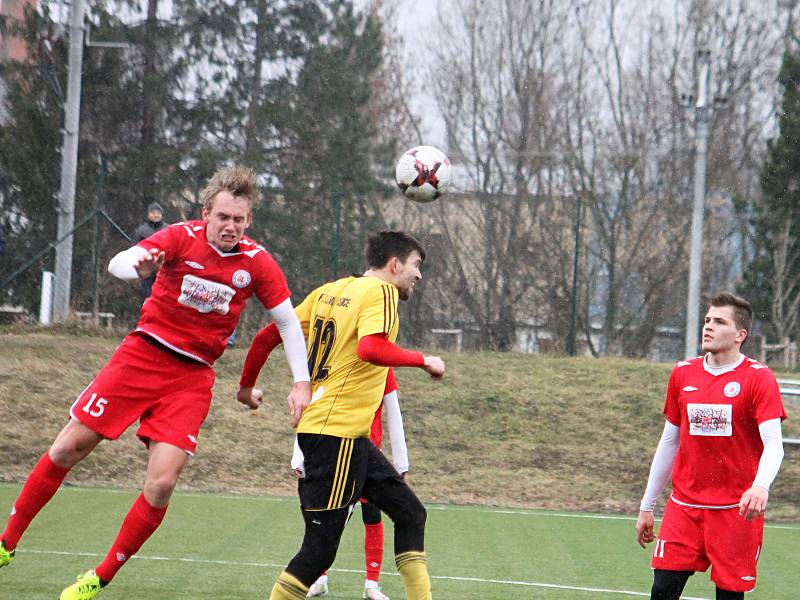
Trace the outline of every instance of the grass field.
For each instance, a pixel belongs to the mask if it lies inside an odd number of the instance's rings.
[[[532,599],[557,600],[607,599],[649,596],[649,552],[642,551],[634,541],[632,519],[618,516],[429,504],[427,547],[435,599],[444,600],[495,600]],[[295,499],[182,492],[175,496],[163,526],[101,596],[105,600],[266,599],[272,582],[299,545],[302,528]],[[0,600],[52,600],[76,575],[100,562],[136,493],[117,490],[67,487],[46,507],[24,537],[13,565],[0,571]],[[800,526],[768,524],[757,589],[748,600],[796,600],[800,586],[800,575],[796,568],[796,551],[800,544]],[[363,578],[363,531],[358,514],[348,527],[331,575],[332,598],[360,598]],[[405,597],[392,560],[391,542],[387,544],[382,580],[385,591],[395,600]],[[706,574],[697,574],[691,579],[683,598],[714,598],[713,587]],[[1,484],[0,507],[10,506],[19,489],[17,485]],[[387,523],[387,540],[391,540],[391,526]]]
[[[670,365],[623,359],[598,359],[504,353],[446,354],[447,376],[438,383],[416,368],[397,370],[414,485],[423,501],[447,504],[495,504],[521,508],[635,514],[646,482],[649,465],[664,423],[661,411]],[[0,329],[0,482],[21,483],[64,424],[68,408],[119,343],[119,338]],[[288,422],[284,400],[290,386],[285,361],[280,352],[268,364],[258,383],[265,389],[265,405],[257,412],[247,411],[233,399],[247,344],[243,341],[216,363],[217,378],[211,411],[201,433],[198,452],[183,472],[179,486],[182,491],[212,491],[289,496],[296,483],[287,466],[294,434]],[[116,443],[103,444],[69,474],[68,482],[76,485],[134,489],[141,485],[146,455],[133,427]],[[770,519],[800,523],[800,445],[786,448],[786,457],[770,495]],[[789,419],[784,426],[784,434],[800,437],[799,402],[788,404]]]

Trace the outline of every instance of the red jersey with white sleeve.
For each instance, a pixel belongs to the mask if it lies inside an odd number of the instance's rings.
[[[672,499],[679,504],[700,508],[724,508],[737,507],[743,493],[752,486],[763,450],[758,425],[766,421],[786,417],[776,379],[768,367],[746,357],[732,370],[716,375],[706,369],[703,356],[678,362],[673,369],[667,389],[664,413],[669,422],[680,428],[680,441],[672,472]]]
[[[290,297],[285,276],[276,262],[264,247],[244,236],[230,252],[221,251],[206,240],[206,221],[189,221],[172,225],[139,242],[138,246],[147,250],[156,249],[165,253],[165,261],[158,273],[150,296],[143,305],[136,330],[147,334],[173,350],[210,365],[223,353],[228,338],[234,329],[248,298],[255,295],[267,309],[275,307]]]

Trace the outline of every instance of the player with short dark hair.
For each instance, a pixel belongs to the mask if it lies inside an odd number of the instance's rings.
[[[392,462],[398,473],[405,479],[409,470],[409,463],[402,416],[397,393],[397,384],[393,371],[389,368],[382,400],[375,413],[370,429],[369,438],[378,449],[382,447],[383,433],[382,416],[385,411],[392,452]],[[360,498],[362,518],[365,528],[364,543],[366,570],[363,597],[367,600],[390,600],[380,588],[379,579],[383,561],[384,535],[380,510],[366,499]],[[272,351],[281,341],[276,327],[272,324],[259,331],[253,339],[242,369],[240,380],[240,401],[250,406],[253,397],[262,398],[264,393],[254,388],[259,374]],[[325,597],[329,595],[327,570],[310,587],[306,597]],[[301,478],[305,473],[303,455],[296,438],[290,464],[296,475]]]
[[[375,413],[370,430],[370,441],[380,450],[382,446],[383,435],[382,416],[385,412],[389,432],[393,465],[399,474],[407,481],[409,468],[408,456],[401,413],[398,400],[397,384],[392,368],[388,372],[382,401]],[[362,497],[359,502],[364,529],[365,578],[362,597],[366,600],[390,600],[380,587],[380,574],[383,561],[384,535],[381,511],[375,505]],[[307,598],[324,597],[329,596],[328,581],[328,573],[326,570],[310,587]],[[304,457],[296,441],[291,463],[297,474],[302,476],[304,472]]]
[[[642,547],[656,541],[652,562],[654,577],[650,600],[678,600],[689,576],[710,566],[718,600],[742,600],[745,591],[753,590],[756,580],[756,564],[762,545],[764,520],[769,488],[776,476],[783,458],[781,422],[786,416],[775,377],[769,368],[739,353],[752,327],[752,309],[746,300],[726,292],[712,297],[703,328],[702,348],[706,355],[677,362],[669,379],[664,410],[666,423],[654,457],[636,525],[637,540]],[[657,538],[654,532],[653,509],[671,473],[672,490]]]
[[[254,294],[269,310],[283,340],[295,383],[288,399],[295,424],[310,400],[310,385],[302,331],[290,301],[290,293],[282,271],[264,247],[243,235],[252,218],[252,205],[258,198],[254,171],[240,167],[225,167],[213,175],[204,192],[203,220],[174,224],[113,257],[108,271],[119,278],[132,281],[157,273],[151,297],[144,303],[136,329],[125,338],[104,367],[70,408],[71,419],[32,471],[14,505],[7,525],[0,537],[0,567],[10,563],[21,536],[42,507],[53,497],[70,469],[88,455],[103,439],[117,439],[135,420],[140,422],[137,434],[148,447],[148,463],[143,491],[125,517],[118,535],[104,560],[61,593],[60,600],[93,600],[160,525],[180,473],[197,446],[199,431],[208,413],[215,378],[212,365],[221,354],[247,300]]]
[[[394,520],[395,562],[401,575],[408,600],[428,600],[431,596],[424,546],[426,510],[401,476],[369,439],[370,425],[382,397],[388,367],[412,366],[422,368],[436,378],[444,376],[444,363],[440,358],[402,349],[395,345],[398,329],[397,300],[409,297],[420,278],[424,252],[418,242],[403,232],[385,231],[369,236],[366,251],[368,268],[363,276],[345,277],[317,288],[296,309],[307,340],[312,386],[312,402],[303,414],[297,429],[298,443],[304,455],[305,476],[299,480],[298,491],[306,527],[302,547],[278,578],[271,592],[271,600],[303,600],[314,582],[333,563],[351,505],[363,496]],[[250,390],[242,389],[238,399],[256,408],[261,400]]]

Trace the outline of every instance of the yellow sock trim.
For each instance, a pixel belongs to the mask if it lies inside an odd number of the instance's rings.
[[[279,576],[271,591],[270,600],[305,600],[309,588],[292,575],[284,570]]]
[[[395,559],[396,565],[401,576],[408,600],[432,600],[430,580],[427,569],[427,562],[425,552],[410,551],[397,555]]]

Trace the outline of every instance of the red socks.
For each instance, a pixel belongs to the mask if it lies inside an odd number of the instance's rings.
[[[70,469],[57,466],[46,452],[37,463],[27,479],[14,505],[5,530],[0,536],[7,550],[15,549],[21,537],[37,514],[55,494]]]
[[[365,524],[365,548],[366,570],[366,579],[373,581],[378,581],[379,579],[383,556],[384,534],[382,521],[375,524]]]
[[[166,506],[162,508],[154,508],[148,502],[141,493],[128,513],[123,522],[117,537],[103,562],[94,570],[102,582],[107,583],[111,581],[118,571],[130,557],[134,555],[159,526],[162,521],[167,510]]]

